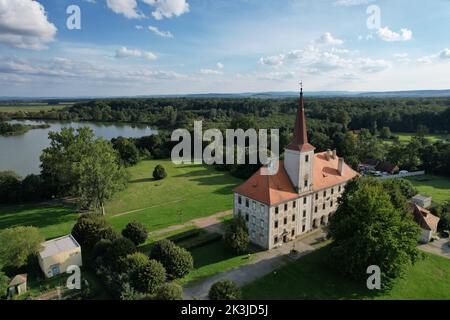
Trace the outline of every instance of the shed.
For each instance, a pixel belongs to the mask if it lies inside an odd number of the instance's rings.
[[[423,208],[428,208],[431,206],[432,202],[432,197],[419,194],[411,198],[411,202],[420,206]]]
[[[8,286],[8,295],[11,297],[16,295],[20,295],[27,292],[27,274],[19,274],[12,278]]]
[[[65,272],[69,266],[74,265],[81,267],[82,265],[82,260],[81,247],[72,235],[68,235],[41,243],[44,249],[38,255],[39,264],[45,275],[49,278]]]

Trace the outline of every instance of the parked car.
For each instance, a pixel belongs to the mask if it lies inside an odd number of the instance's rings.
[[[450,236],[450,231],[448,230],[443,230],[441,233],[441,237],[444,238],[449,238]]]
[[[399,170],[399,175],[406,175],[410,172],[406,170],[401,170],[400,172]]]

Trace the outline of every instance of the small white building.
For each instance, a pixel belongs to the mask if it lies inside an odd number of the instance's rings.
[[[43,247],[38,256],[39,264],[45,275],[49,278],[65,272],[69,266],[74,265],[81,267],[82,263],[81,247],[72,235],[62,237],[47,241],[41,244]]]
[[[423,243],[428,243],[436,233],[438,225],[440,219],[432,214],[431,212],[424,208],[416,204],[412,203],[410,205],[410,210],[413,216],[414,221],[419,225],[422,230],[422,234],[420,236],[419,241]]]
[[[415,196],[409,200],[413,203],[418,205],[423,208],[428,208],[431,206],[432,202],[432,197],[428,196],[424,196],[424,195],[419,194]]]

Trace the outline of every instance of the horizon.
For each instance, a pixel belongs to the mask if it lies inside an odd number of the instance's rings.
[[[444,40],[450,36],[450,3],[436,0],[412,7],[409,1],[365,0],[278,1],[270,0],[264,2],[253,0],[234,2],[221,0],[210,2],[195,0],[164,0],[157,2],[146,0],[62,0],[57,3],[51,0],[17,0],[14,6],[5,3],[0,8],[0,15],[9,18],[0,20],[0,96],[21,97],[40,97],[59,96],[72,97],[95,96],[100,97],[121,96],[186,95],[297,91],[297,83],[302,79],[310,92],[320,91],[389,92],[395,91],[446,90],[450,87],[450,44]]]

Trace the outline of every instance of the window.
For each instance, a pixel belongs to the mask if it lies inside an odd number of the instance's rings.
[[[256,217],[254,216],[252,216],[252,222],[254,226],[256,223]]]
[[[319,200],[318,199],[319,196],[317,192],[315,195],[315,200]]]
[[[238,196],[238,204],[242,204],[242,197],[240,196]]]
[[[326,208],[326,204],[324,202],[323,206],[323,210],[327,209]]]
[[[246,220],[248,223],[249,219],[249,214],[246,214]]]
[[[305,180],[304,183],[304,187],[308,187],[308,180]]]
[[[246,199],[245,204],[246,207],[249,207],[249,201],[250,200]]]
[[[264,220],[261,219],[260,222],[260,227],[263,228],[264,228]]]
[[[238,211],[238,217],[241,216],[242,213],[240,209],[238,209],[237,213]]]
[[[286,225],[288,222],[288,220],[286,216],[284,219],[284,224]]]
[[[261,205],[260,207],[260,211],[263,215],[264,211],[264,205]]]
[[[309,162],[309,155],[306,155],[305,158],[305,162]]]
[[[303,218],[305,218],[307,214],[307,212],[305,209],[303,212]]]
[[[331,189],[331,193],[333,196],[334,192],[334,188]]]
[[[254,201],[253,200],[252,205],[253,210],[256,210],[256,202]]]
[[[291,232],[291,236],[295,236],[295,230],[294,228]]]
[[[325,190],[323,193],[323,197],[326,197],[327,196],[327,192]]]
[[[276,237],[278,236],[274,237],[274,244],[277,244],[278,242],[278,237]]]
[[[318,211],[318,207],[316,205],[314,211],[316,214]]]
[[[331,201],[330,204],[331,207],[333,207],[333,201]]]
[[[275,220],[274,225],[275,229],[278,228],[278,220]]]
[[[254,240],[256,235],[255,231],[252,231],[251,236]]]
[[[292,217],[292,221],[294,222],[296,218],[296,216],[294,214]]]
[[[306,228],[306,225],[303,225],[302,230],[302,232],[305,232]]]
[[[303,198],[303,204],[307,204],[307,198],[305,198],[307,197]]]
[[[343,187],[339,186],[338,191],[341,192],[342,188]]]
[[[286,204],[288,203],[284,204],[284,210],[287,211],[288,209],[288,204]]]
[[[293,208],[296,208],[296,201],[293,201]]]
[[[279,212],[279,207],[275,207],[275,214],[278,214]]]

